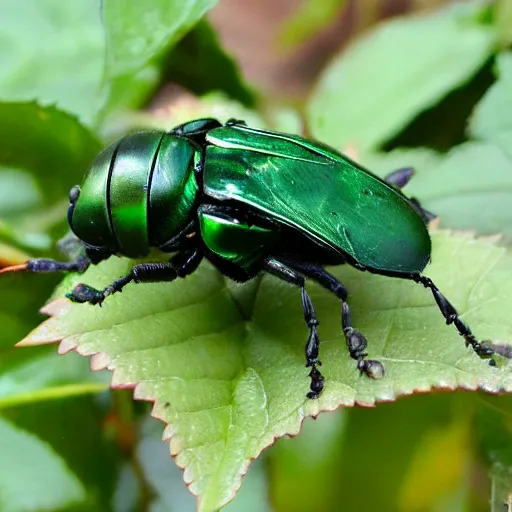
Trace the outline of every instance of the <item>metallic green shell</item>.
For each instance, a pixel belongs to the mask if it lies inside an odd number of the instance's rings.
[[[78,238],[95,247],[103,247],[114,250],[115,246],[109,214],[107,200],[108,183],[110,172],[110,165],[113,160],[118,144],[117,142],[103,150],[98,156],[87,173],[74,208],[70,226]]]
[[[86,177],[78,198],[74,206],[70,221],[71,228],[78,237],[88,245],[99,247],[131,257],[139,257],[147,255],[149,247],[162,245],[179,233],[190,219],[197,190],[194,174],[195,161],[199,157],[196,147],[185,138],[161,132],[140,132],[125,137],[115,144],[105,149],[97,158]]]
[[[421,272],[429,261],[431,248],[430,238],[425,223],[411,206],[406,197],[394,188],[333,149],[300,137],[252,129],[239,125],[212,129],[207,136],[208,143],[204,176],[204,190],[206,194],[220,200],[234,200],[248,205],[283,223],[299,230],[319,244],[343,255],[347,254],[364,267],[379,272],[408,273]]]
[[[124,138],[120,142],[111,171],[109,197],[113,232],[118,244],[119,252],[130,257],[138,257],[145,256],[149,250],[148,223],[148,194],[151,172],[163,135],[150,132],[140,132]]]
[[[175,234],[179,232],[190,218],[191,211],[197,192],[197,186],[193,172],[195,161],[199,156],[195,148],[187,139],[166,135],[162,140],[154,167],[151,183],[150,192],[149,236],[152,246],[159,247],[170,239],[169,233]]]
[[[202,240],[209,250],[226,260],[250,272],[252,267],[265,253],[267,247],[273,243],[278,235],[277,232],[255,225],[251,225],[228,216],[224,216],[220,212],[212,211],[202,205],[198,211],[199,226]]]

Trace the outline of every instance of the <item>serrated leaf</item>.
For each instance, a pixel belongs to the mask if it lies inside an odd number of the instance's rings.
[[[353,142],[362,151],[375,150],[391,139],[421,112],[436,104],[451,91],[467,81],[478,71],[492,54],[496,40],[496,33],[492,26],[484,24],[479,18],[487,7],[485,2],[468,2],[448,5],[434,14],[399,18],[381,24],[373,31],[361,37],[341,55],[332,62],[320,80],[308,108],[308,124],[314,137],[338,148]]]
[[[0,509],[12,512],[34,512],[42,510],[55,510],[79,503],[85,499],[85,490],[82,484],[68,468],[59,456],[45,443],[33,435],[0,418],[0,451],[2,455],[0,466]]]
[[[338,301],[314,285],[308,286],[321,323],[322,357],[327,387],[318,401],[304,398],[309,386],[302,348],[308,333],[303,323],[299,290],[266,276],[258,289],[252,320],[245,320],[218,272],[204,264],[196,273],[181,282],[132,286],[106,301],[102,308],[57,301],[46,310],[57,315],[45,322],[24,340],[25,345],[61,341],[60,352],[76,349],[82,355],[93,355],[93,367],[113,369],[113,387],[135,387],[135,397],[155,402],[153,414],[168,424],[164,437],[170,441],[171,452],[185,472],[184,477],[192,492],[199,496],[200,511],[215,511],[233,498],[250,461],[277,437],[298,432],[303,417],[357,403],[366,405],[434,387],[475,389],[481,388],[491,392],[512,390],[512,373],[505,360],[499,359],[497,368],[489,366],[465,346],[453,327],[447,327],[429,292],[412,282],[361,273],[355,269],[338,267],[333,272],[348,286],[354,323],[370,339],[369,354],[385,363],[388,375],[379,382],[361,378],[341,339]],[[479,337],[504,342],[512,340],[512,321],[509,313],[512,300],[512,255],[489,240],[476,240],[469,234],[433,233],[433,262],[426,272],[457,307]],[[113,258],[74,280],[102,287],[128,271],[131,262]]]
[[[212,7],[216,4],[216,0],[148,0],[143,3],[124,0],[104,0],[103,9],[107,38],[107,74],[110,78],[135,73],[175,43]]]
[[[510,113],[512,106],[512,52],[503,52],[496,57],[496,72],[498,79],[496,83],[492,86],[477,106],[472,117],[469,129],[472,136],[475,138],[496,143],[512,154],[511,146],[512,144],[512,117]]]

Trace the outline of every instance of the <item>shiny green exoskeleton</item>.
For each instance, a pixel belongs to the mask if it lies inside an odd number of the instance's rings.
[[[358,369],[370,377],[379,378],[385,374],[381,362],[366,359],[367,339],[353,327],[345,287],[325,270],[323,266],[347,263],[361,270],[415,281],[430,289],[447,323],[453,323],[466,342],[483,358],[492,357],[491,345],[478,341],[450,303],[429,278],[420,274],[430,260],[431,244],[426,224],[430,215],[413,199],[408,198],[399,190],[412,176],[412,169],[401,169],[382,180],[333,149],[301,137],[249,128],[241,121],[231,120],[224,124],[214,119],[199,119],[179,126],[168,132],[145,132],[129,135],[105,149],[94,162],[82,186],[71,189],[68,218],[71,229],[83,244],[84,255],[76,261],[67,262],[39,259],[3,271],[25,269],[37,272],[84,271],[91,263],[96,264],[114,254],[135,257],[146,256],[151,247],[174,253],[169,263],[151,263],[135,265],[131,272],[101,291],[81,283],[68,296],[72,301],[98,304],[130,282],[169,281],[192,274],[204,256],[225,275],[242,283],[266,271],[301,288],[304,317],[310,332],[305,349],[311,380],[309,398],[317,398],[325,385],[320,372],[318,322],[312,302],[305,288],[305,278],[312,278],[341,300],[341,322],[350,356],[356,360]]]

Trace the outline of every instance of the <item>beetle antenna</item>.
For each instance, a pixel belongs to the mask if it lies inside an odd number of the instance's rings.
[[[5,273],[22,271],[27,270],[28,266],[28,262],[27,262],[23,264],[14,265],[6,267],[0,269],[0,274]]]
[[[0,274],[5,273],[21,271],[28,271],[38,273],[72,272],[76,272],[83,273],[89,266],[91,262],[89,258],[85,257],[81,257],[76,260],[68,262],[60,262],[50,259],[31,259],[22,264],[7,267],[0,269]]]

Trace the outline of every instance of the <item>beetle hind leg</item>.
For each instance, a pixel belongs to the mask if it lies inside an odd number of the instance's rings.
[[[367,355],[366,350],[368,342],[365,336],[353,327],[350,309],[347,301],[348,295],[345,287],[332,275],[325,270],[322,266],[316,265],[297,263],[292,263],[292,267],[297,269],[305,275],[315,280],[323,287],[338,297],[341,302],[341,321],[343,333],[345,338],[350,357],[357,361],[357,367],[361,374],[364,374],[371,378],[376,379],[382,378],[385,374],[384,366],[378,360],[366,359]]]
[[[446,324],[449,325],[453,323],[460,335],[464,338],[466,346],[470,346],[481,359],[490,359],[490,364],[494,366],[495,362],[492,358],[495,353],[491,342],[487,341],[480,342],[474,335],[469,327],[460,317],[456,309],[440,291],[430,278],[418,274],[411,277],[416,282],[431,290],[438,307],[446,321]]]
[[[318,358],[319,352],[320,340],[317,331],[318,322],[313,304],[310,297],[305,288],[305,281],[304,277],[288,266],[274,259],[269,259],[264,264],[263,269],[268,272],[285,281],[301,288],[302,305],[304,313],[304,319],[309,329],[309,336],[305,346],[306,366],[311,368],[309,375],[311,379],[310,390],[307,394],[307,398],[312,399],[318,398],[322,391],[324,386],[324,378],[318,367],[321,366],[321,362]]]

